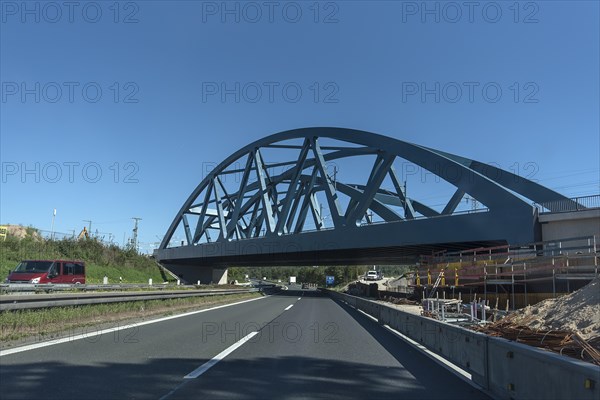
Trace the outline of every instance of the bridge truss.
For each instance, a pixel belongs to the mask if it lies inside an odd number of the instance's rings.
[[[319,127],[286,131],[260,139],[235,152],[207,173],[177,213],[155,255],[162,263],[200,266],[259,265],[287,265],[393,263],[433,250],[471,248],[475,245],[529,243],[540,239],[535,203],[571,202],[568,198],[525,178],[494,166],[456,155],[372,133],[349,129]],[[433,194],[439,188],[449,195],[441,204],[431,204],[407,185],[408,169],[434,179]],[[465,208],[465,200],[470,200],[472,206]],[[347,166],[343,170],[337,166],[343,164]]]

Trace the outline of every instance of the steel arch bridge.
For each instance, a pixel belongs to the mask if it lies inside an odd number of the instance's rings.
[[[285,131],[258,140],[233,153],[206,175],[178,211],[155,255],[158,261],[172,271],[192,280],[200,276],[196,272],[205,267],[336,264],[340,265],[406,262],[416,255],[443,249],[471,248],[482,245],[530,243],[540,239],[535,203],[547,203],[559,200],[569,202],[568,198],[523,177],[487,164],[452,154],[369,132],[343,128],[315,127]],[[395,166],[399,160],[417,166],[451,188],[451,194],[442,207],[435,207],[413,195],[408,195],[406,185]],[[332,172],[328,164],[343,161],[351,165],[364,156],[370,160],[367,167],[361,169],[365,176],[362,180],[340,181],[335,167]],[[479,208],[461,211],[459,206],[465,198],[483,206]],[[177,231],[184,239],[175,241]]]

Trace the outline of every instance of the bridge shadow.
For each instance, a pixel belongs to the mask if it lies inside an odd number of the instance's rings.
[[[337,306],[357,323],[371,336],[392,356],[401,364],[403,368],[428,390],[416,397],[424,399],[434,399],[438,398],[451,399],[455,398],[459,399],[464,398],[464,393],[455,395],[452,390],[458,387],[469,388],[469,399],[490,399],[487,395],[474,388],[444,367],[434,362],[427,356],[361,312],[343,302],[333,300],[324,292],[315,290],[306,292],[304,296],[317,297],[333,301]],[[388,398],[413,398],[413,392],[399,393],[394,388],[394,394]],[[361,379],[362,375],[358,374],[356,379]],[[392,376],[398,377],[397,370]],[[369,376],[366,372],[365,377],[368,381]],[[378,396],[382,395],[386,398],[384,394],[375,393]],[[365,395],[372,396],[368,391]],[[390,368],[384,368],[388,373]],[[441,388],[441,393],[436,392]],[[369,368],[373,365],[369,364]]]
[[[338,360],[322,343],[310,354],[300,352],[288,354],[293,345],[281,343],[259,349],[262,353],[232,354],[197,379],[186,380],[182,377],[209,360],[201,358],[150,358],[125,347],[123,358],[136,357],[140,362],[121,362],[118,358],[112,362],[95,362],[91,353],[91,359],[83,360],[75,353],[72,362],[56,362],[44,361],[43,357],[27,362],[18,362],[18,354],[0,358],[0,399],[158,399],[168,394],[167,399],[205,398],[210,399],[255,399],[276,398],[379,399],[489,399],[485,395],[464,382],[358,311],[343,303],[335,302],[334,308],[338,307],[377,341],[401,366],[384,365],[366,350],[361,351],[359,361]],[[281,291],[275,296],[296,296],[300,294],[331,305],[328,295],[315,290]],[[354,351],[361,343],[340,343],[342,350]],[[248,344],[239,349],[252,350]]]
[[[284,357],[265,357],[253,359],[233,359],[224,361],[218,368],[212,369],[198,379],[186,381],[183,385],[169,395],[167,400],[196,398],[219,399],[263,399],[267,398],[288,399],[378,399],[463,400],[490,399],[473,388],[463,388],[457,391],[455,387],[445,387],[441,385],[426,386],[407,373],[403,374],[397,368],[311,357],[288,356]]]
[[[16,365],[2,365],[0,379],[3,400],[16,399],[59,399],[63,400],[78,399],[158,399],[164,397],[168,399],[238,399],[299,398],[356,399],[372,398],[377,399],[488,399],[484,395],[472,389],[458,391],[453,387],[444,387],[444,382],[431,386],[424,382],[417,381],[409,374],[400,374],[398,369],[358,363],[299,356],[274,357],[265,356],[251,359],[226,359],[197,379],[184,380],[183,376],[197,368],[204,361],[189,359],[156,359],[134,364],[114,362],[83,366],[56,362],[39,362]]]
[[[139,364],[123,363],[93,363],[92,359],[89,365],[77,365],[60,362],[39,362],[8,365],[0,361],[0,396],[3,400],[14,399],[69,399],[156,399],[167,393],[181,381],[181,377],[186,373],[198,367],[198,360],[190,359],[154,359]],[[179,377],[174,376],[172,371],[180,371]]]

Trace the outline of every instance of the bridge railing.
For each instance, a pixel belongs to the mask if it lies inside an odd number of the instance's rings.
[[[587,196],[575,197],[565,200],[561,200],[537,203],[532,204],[537,208],[540,213],[553,212],[568,212],[579,211],[596,208],[600,208],[600,194]]]
[[[408,313],[377,302],[333,291],[326,291],[330,296],[370,315],[378,320],[380,324],[388,326],[429,349],[470,374],[473,381],[494,398],[501,399],[564,399],[569,398],[585,400],[597,399],[600,395],[600,367],[595,365],[501,338],[493,337],[440,321]]]

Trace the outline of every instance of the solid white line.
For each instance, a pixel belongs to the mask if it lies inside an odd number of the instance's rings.
[[[292,305],[290,305],[287,307],[286,307],[284,311],[286,311],[293,307],[293,303]]]
[[[8,355],[31,350],[82,339],[95,337],[100,335],[117,331],[141,326],[165,321],[214,310],[262,299],[270,297],[270,295],[266,296],[213,307],[208,309],[204,309],[162,318],[136,323],[129,324],[125,326],[121,326],[77,335],[48,341],[5,350],[0,350],[0,357]]]
[[[423,354],[461,379],[477,389],[486,392],[483,388],[472,380],[472,375],[467,371],[454,364],[441,356],[433,352],[424,346],[398,331],[388,325],[383,325],[383,327],[399,337],[402,341],[403,340],[414,347]],[[379,321],[376,318],[357,308],[353,307],[358,311],[375,321]]]
[[[354,308],[359,312],[360,312],[369,318],[376,322],[378,322],[378,319],[365,312],[364,311],[357,308],[353,307]]]
[[[185,376],[184,375],[184,379],[194,379],[198,377],[208,370],[235,350],[253,337],[259,332],[254,331],[249,334],[223,351],[201,366],[195,370]]]
[[[408,343],[413,345],[416,349],[422,352],[422,353],[457,377],[476,389],[481,391],[489,395],[489,391],[474,381],[472,379],[472,375],[467,371],[463,369],[431,351],[424,346],[404,335],[402,333],[387,325],[384,325],[384,327],[404,340]]]
[[[435,361],[442,365],[451,369],[456,373],[460,375],[469,380],[473,379],[472,378],[471,374],[437,354],[433,352],[426,347],[417,342],[398,331],[388,325],[384,325],[384,327],[398,336],[405,341],[417,348],[423,352]]]

